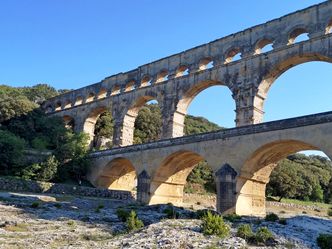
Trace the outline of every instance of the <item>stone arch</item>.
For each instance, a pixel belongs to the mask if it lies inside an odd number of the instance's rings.
[[[95,95],[93,92],[90,92],[87,97],[85,102],[88,103],[94,101]]]
[[[193,100],[199,93],[208,88],[212,86],[218,86],[216,85],[224,86],[226,85],[220,82],[221,81],[211,80],[206,80],[194,85],[188,89],[181,95],[179,100],[176,105],[176,109],[173,116],[173,120],[172,124],[173,126],[172,130],[173,132],[172,137],[178,137],[183,136],[184,132],[184,123],[185,117],[187,113],[188,108]]]
[[[120,146],[121,145],[122,146],[132,145],[134,137],[135,121],[141,108],[148,102],[152,100],[156,100],[160,106],[160,101],[159,103],[158,99],[155,94],[151,93],[149,94],[151,95],[147,95],[139,97],[125,112],[122,119],[122,126],[121,137],[122,137]]]
[[[198,69],[200,71],[208,69],[213,68],[214,64],[214,62],[212,58],[210,57],[206,57],[202,58],[199,62]]]
[[[185,65],[181,65],[177,68],[176,72],[175,77],[179,77],[187,75],[189,72],[189,67]]]
[[[98,99],[102,99],[107,97],[107,89],[103,88],[101,88],[98,93],[97,98]]]
[[[59,111],[62,110],[62,105],[60,101],[58,101],[55,106],[55,111]]]
[[[112,88],[111,92],[111,96],[116,95],[121,93],[121,87],[118,85],[114,85]]]
[[[149,86],[151,85],[152,79],[150,75],[144,75],[142,78],[141,82],[140,87],[144,87]]]
[[[239,55],[241,59],[242,55],[242,52],[240,47],[234,47],[236,48],[232,48],[227,51],[225,55],[225,64],[229,63],[235,60],[234,59],[234,58]]]
[[[63,120],[66,128],[69,129],[74,130],[75,128],[75,120],[72,116],[66,115],[64,117],[63,115]]]
[[[198,154],[191,151],[182,150],[177,152],[173,153],[164,159],[160,165],[156,170],[151,180],[150,193],[150,197],[149,204],[171,203],[181,205],[183,200],[183,189],[187,178],[192,169],[201,161],[205,159]]]
[[[273,39],[268,38],[264,38],[259,40],[258,41],[255,46],[255,54],[259,54],[262,53],[263,48],[271,44],[272,46],[273,44]]]
[[[162,70],[157,74],[156,83],[160,83],[168,80],[168,76],[169,74],[167,69],[164,69]]]
[[[305,150],[321,150],[319,147],[308,142],[297,140],[281,140],[272,142],[262,145],[251,154],[244,163],[237,181],[237,197],[235,209],[236,213],[242,215],[254,215],[261,216],[265,215],[265,193],[266,185],[269,181],[270,174],[277,165],[277,162],[285,158],[289,155]]]
[[[89,141],[89,145],[91,148],[94,137],[94,135],[95,125],[100,115],[107,110],[106,106],[102,106],[96,108],[91,111],[90,112],[85,119],[83,127],[83,131],[88,134],[90,138]]]
[[[67,109],[72,107],[72,104],[70,100],[68,100],[65,102],[64,109]]]
[[[305,53],[307,54],[291,56],[283,60],[275,65],[269,70],[267,72],[262,78],[258,87],[257,92],[253,100],[254,106],[256,110],[261,110],[258,114],[262,117],[254,117],[258,120],[262,120],[263,111],[264,107],[264,102],[267,96],[269,90],[274,82],[284,73],[288,70],[298,65],[308,62],[316,61],[327,62],[332,63],[332,57],[329,57],[320,53]]]
[[[92,183],[95,187],[111,189],[114,190],[133,191],[136,186],[137,177],[135,168],[129,159],[120,157],[114,159],[109,162],[104,166],[96,179]]]
[[[125,92],[126,92],[130,91],[135,90],[135,86],[136,82],[134,80],[130,80],[130,82],[129,80],[125,87]]]
[[[290,33],[289,31],[288,40],[288,45],[294,44],[296,40],[296,38],[303,34],[309,34],[309,32],[307,28],[300,26],[293,28]]]
[[[325,30],[325,34],[331,34],[332,32],[332,18],[327,25]]]
[[[45,111],[46,113],[50,113],[54,111],[54,109],[52,105],[50,104],[46,106]]]
[[[83,103],[83,99],[82,96],[77,96],[75,100],[74,106],[81,105]]]

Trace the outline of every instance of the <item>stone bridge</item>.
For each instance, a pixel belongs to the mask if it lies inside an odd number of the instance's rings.
[[[100,114],[107,110],[111,112],[114,119],[113,150],[92,153],[95,164],[89,178],[95,186],[126,190],[133,189],[137,174],[138,200],[147,203],[172,202],[181,203],[183,187],[186,177],[192,169],[199,161],[206,160],[216,173],[218,192],[218,211],[235,211],[240,214],[263,214],[265,186],[271,171],[277,161],[291,153],[307,149],[319,149],[332,156],[330,143],[332,133],[329,113],[269,123],[257,124],[262,122],[264,113],[264,102],[271,86],[279,76],[289,69],[302,63],[313,61],[332,62],[332,1],[327,1],[322,3],[225,37],[141,66],[131,71],[111,76],[95,84],[71,91],[50,99],[43,104],[43,108],[51,115],[62,116],[66,122],[73,124],[76,131],[83,131],[89,134],[92,142],[96,122]],[[189,137],[175,138],[183,136],[184,120],[188,107],[197,94],[213,85],[222,85],[229,89],[235,102],[236,122],[237,128]],[[150,100],[156,100],[161,108],[163,122],[162,129],[162,140],[158,142],[133,146],[134,123],[140,109]],[[298,40],[299,36],[307,34],[307,40]],[[266,51],[267,45],[272,45],[272,50]]]
[[[132,190],[137,185],[137,197],[138,201],[149,204],[164,203],[172,203],[181,205],[183,196],[183,190],[187,177],[193,168],[201,161],[206,160],[208,164],[214,171],[217,188],[217,209],[221,212],[235,212],[242,215],[265,215],[265,187],[269,180],[269,177],[277,162],[290,154],[305,150],[321,150],[332,159],[332,112],[328,112],[295,118],[223,130],[178,138],[163,140],[151,143],[122,147],[109,150],[95,152],[91,154],[94,164],[89,175],[89,179],[95,186],[121,190]]]

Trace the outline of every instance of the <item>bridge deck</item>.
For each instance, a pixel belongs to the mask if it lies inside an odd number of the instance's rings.
[[[193,143],[198,142],[212,140],[221,139],[258,133],[262,133],[267,132],[295,128],[332,122],[332,111],[320,113],[291,118],[251,125],[226,129],[192,135],[174,138],[160,140],[153,142],[142,144],[133,145],[105,150],[96,151],[90,154],[91,158],[109,155],[112,155],[151,149],[161,148],[189,143]]]

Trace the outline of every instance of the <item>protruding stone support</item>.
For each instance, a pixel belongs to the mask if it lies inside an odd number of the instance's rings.
[[[137,181],[137,201],[141,203],[148,204],[150,200],[150,192],[151,178],[145,170],[143,170],[139,175]]]
[[[225,164],[216,172],[216,176],[217,196],[217,211],[221,213],[229,213],[234,212],[236,203],[236,179],[237,173],[229,164]]]

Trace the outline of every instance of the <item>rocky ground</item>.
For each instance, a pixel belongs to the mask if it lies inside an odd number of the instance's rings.
[[[160,205],[144,207],[135,205],[127,202],[93,198],[83,198],[67,196],[52,196],[34,195],[0,192],[0,249],[29,248],[133,248],[207,248],[268,248],[249,245],[242,239],[235,236],[237,226],[242,223],[251,223],[254,229],[266,225],[274,234],[277,243],[270,248],[317,248],[316,241],[317,234],[332,232],[332,219],[323,217],[291,214],[286,211],[280,212],[279,215],[287,217],[287,224],[283,225],[275,222],[269,222],[248,217],[230,224],[232,227],[231,236],[225,240],[214,236],[204,236],[200,230],[200,220],[191,218],[196,213],[190,209],[176,209],[180,214],[180,219],[167,219],[163,211],[168,206]],[[139,217],[144,222],[145,227],[137,232],[125,233],[126,225],[117,218],[116,210],[121,207],[127,209],[135,209]]]

